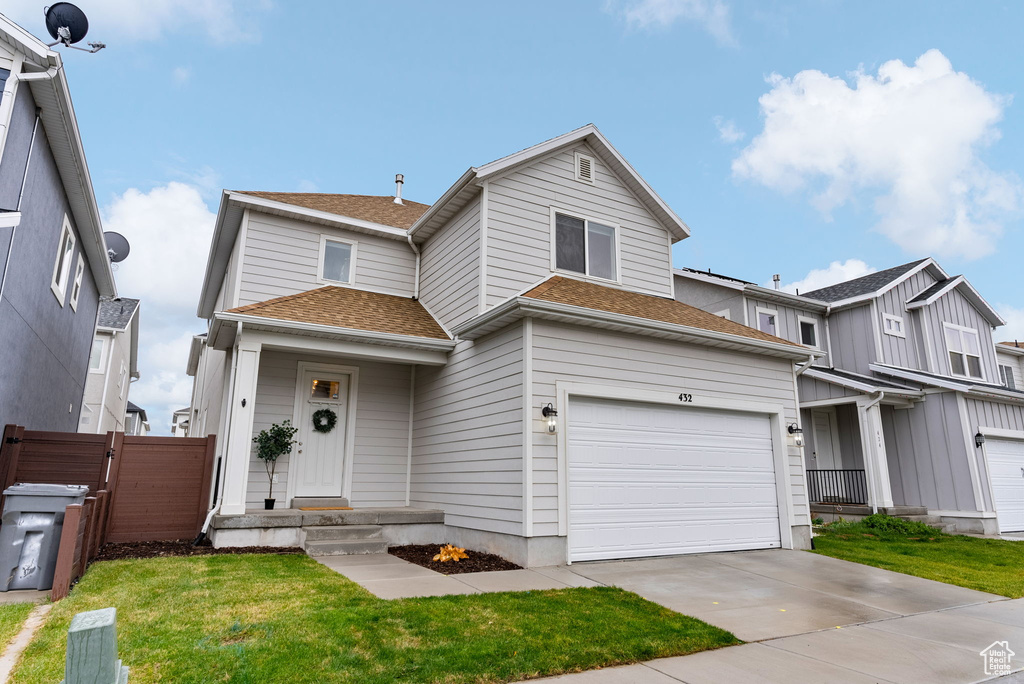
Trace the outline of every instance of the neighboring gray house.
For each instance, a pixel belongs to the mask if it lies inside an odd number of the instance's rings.
[[[825,354],[799,376],[802,424],[806,435],[805,453],[812,504],[864,502],[877,508],[922,507],[961,530],[988,533],[1024,530],[1024,400],[1019,361],[1024,351],[993,343],[993,329],[1005,323],[963,276],[949,276],[933,259],[923,259],[796,296],[734,279],[687,269],[676,272],[676,298],[723,314],[736,315],[761,330],[820,349]]]
[[[110,431],[127,431],[125,423],[131,383],[140,377],[138,368],[139,314],[139,300],[121,297],[101,297],[95,336],[89,360],[89,374],[86,386],[78,431],[86,433],[104,433]]]
[[[279,462],[274,493],[279,505],[322,507],[350,502],[356,509],[388,507],[380,521],[408,520],[400,511],[435,510],[443,524],[384,526],[384,539],[431,543],[447,541],[498,552],[524,565],[721,550],[809,546],[810,526],[802,453],[788,427],[797,423],[796,364],[807,364],[822,354],[674,300],[670,248],[690,230],[591,124],[494,162],[471,168],[430,207],[395,197],[224,191],[198,312],[208,323],[208,334],[194,338],[187,369],[196,378],[192,404],[193,436],[217,433],[223,478],[212,537],[216,545],[303,543],[314,553],[344,552],[345,542],[309,540],[307,527],[331,515],[240,515],[263,507],[268,479],[252,448],[254,433],[286,418],[299,428],[295,451]]]
[[[116,292],[97,207],[60,55],[0,14],[0,246],[0,426],[12,422],[30,429],[75,432],[78,428],[100,296],[116,296]]]

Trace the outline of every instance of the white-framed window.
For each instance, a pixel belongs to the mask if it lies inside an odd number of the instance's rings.
[[[106,342],[105,338],[97,335],[92,346],[89,362],[89,368],[90,372],[101,373],[104,371],[104,354]]]
[[[83,280],[85,263],[84,262],[84,254],[79,253],[76,265],[74,277],[71,290],[70,300],[69,302],[72,309],[77,312],[77,308]]]
[[[820,348],[819,344],[818,325],[815,319],[803,316],[798,316],[798,320],[800,333],[800,342],[805,345],[814,348]]]
[[[594,183],[594,161],[592,157],[577,151],[574,156],[575,176],[576,180],[592,184]]]
[[[886,334],[902,338],[906,337],[903,317],[901,317],[886,313],[882,313],[883,320],[882,331]]]
[[[356,258],[357,243],[326,235],[321,235],[318,275],[319,282],[329,283],[353,284]]]
[[[618,267],[618,240],[619,226],[609,222],[590,219],[572,215],[560,211],[552,210],[552,266],[554,270],[568,271],[608,281],[619,282]]]
[[[715,312],[714,315],[723,318],[727,320],[731,320],[731,311],[728,309],[717,312]]]
[[[949,359],[951,375],[981,379],[985,379],[982,368],[979,335],[976,330],[947,323],[943,323],[944,333]]]
[[[127,383],[126,381],[127,377],[127,370],[122,360],[120,367],[117,386],[119,391],[119,398],[123,398]]]
[[[778,314],[776,310],[769,309],[760,307],[756,307],[757,330],[773,335],[777,335],[778,325]]]
[[[63,308],[65,299],[76,239],[69,220],[65,215],[60,236],[51,282],[51,289]]]
[[[1012,366],[998,364],[1001,384],[1010,389],[1016,389]]]

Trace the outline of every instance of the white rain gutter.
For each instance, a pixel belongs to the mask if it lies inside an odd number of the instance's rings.
[[[808,359],[799,366],[796,371],[796,375],[799,376],[809,369],[813,363],[817,359],[813,353],[809,355]]]

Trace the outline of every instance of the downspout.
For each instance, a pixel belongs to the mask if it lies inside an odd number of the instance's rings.
[[[17,204],[15,211],[20,212],[26,185],[31,160],[40,120],[37,109],[35,121],[31,138],[29,150],[26,159],[23,178]],[[2,274],[0,277],[0,297],[2,297],[12,253],[18,225],[14,225],[12,229],[7,255]]]
[[[225,440],[222,450],[220,474],[218,485],[218,498],[206,517],[202,529],[193,542],[193,546],[197,546],[205,539],[213,517],[219,512],[222,504],[226,474],[226,457],[230,444],[230,430],[228,426],[225,430]],[[236,343],[232,355],[232,361],[228,392],[228,400],[227,404],[229,413],[233,410],[234,402],[235,378],[237,368],[238,352],[238,341],[241,337],[243,323],[238,321],[236,331]],[[228,415],[226,425],[230,426],[230,415]]]
[[[875,490],[875,479],[873,476],[869,485],[869,490],[871,493],[871,508],[873,514],[878,512],[877,502],[878,494]],[[865,419],[866,417],[866,412],[880,403],[884,399],[885,395],[884,391],[879,390],[876,397],[863,407]],[[870,462],[873,465],[871,469],[873,473],[875,463],[865,457],[865,466]],[[866,436],[865,431],[862,429],[862,442]],[[867,445],[862,444],[862,449]]]
[[[409,422],[407,440],[407,454],[405,506],[410,506],[411,496],[411,478],[413,443],[413,430],[415,402],[415,391],[416,365],[412,365],[410,373],[409,416]]]
[[[831,368],[835,368],[835,363],[833,357],[832,347],[829,323],[832,305],[828,303],[824,316],[824,325],[828,358],[828,366]]]
[[[407,234],[408,243],[415,254],[415,265],[414,288],[414,293],[412,298],[415,302],[419,299],[420,279],[421,256],[421,252],[417,245],[415,244],[411,235]]]

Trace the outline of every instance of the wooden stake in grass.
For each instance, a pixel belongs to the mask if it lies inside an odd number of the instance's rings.
[[[440,548],[440,552],[431,559],[434,561],[446,562],[451,561],[457,562],[461,559],[465,559],[469,557],[464,548],[455,547],[451,544],[446,544]]]

